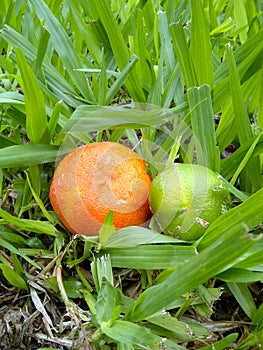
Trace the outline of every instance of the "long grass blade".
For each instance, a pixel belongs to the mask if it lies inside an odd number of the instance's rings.
[[[193,86],[198,86],[198,82],[196,74],[194,65],[188,48],[188,44],[186,38],[183,27],[180,21],[175,24],[172,24],[170,27],[171,34],[174,45],[174,49],[182,71],[185,81],[187,89]]]
[[[80,103],[76,101],[76,99],[72,97],[75,96],[75,92],[71,85],[67,82],[65,78],[61,76],[55,68],[45,56],[43,61],[42,68],[45,73],[46,80],[50,89],[57,97],[57,98],[66,102],[71,106],[77,107]],[[1,30],[1,37],[7,41],[15,47],[21,49],[21,50],[29,63],[30,64],[35,61],[37,54],[37,49],[24,37],[19,33],[9,26],[5,25]]]
[[[227,44],[226,51],[226,56],[228,61],[229,67],[229,72],[230,88],[232,97],[233,105],[233,109],[235,121],[235,125],[237,129],[238,136],[241,144],[242,145],[249,139],[253,136],[251,127],[247,113],[245,107],[240,85],[240,81],[238,71],[231,46]],[[248,173],[245,177],[249,176],[249,178],[255,191],[263,186],[262,176],[260,170],[259,158],[255,158],[251,159],[247,166]],[[248,190],[248,185],[245,183],[243,187]],[[248,180],[244,179],[244,182]]]
[[[248,316],[252,320],[254,316],[257,310],[257,309],[250,291],[249,290],[247,284],[243,283],[239,283],[229,282],[227,283],[228,287],[244,311]]]
[[[47,119],[45,109],[45,104],[44,97],[42,91],[39,86],[36,78],[32,70],[27,63],[25,58],[21,50],[17,48],[16,55],[18,64],[22,78],[23,84],[23,91],[25,100],[26,114],[26,127],[28,136],[31,142],[35,144],[43,142],[49,142],[50,136],[49,138]]]
[[[112,50],[114,54],[115,59],[118,65],[120,70],[123,70],[126,65],[130,59],[131,56],[124,38],[111,10],[109,3],[102,0],[98,0],[90,3],[90,7],[102,23],[107,33]],[[145,100],[145,96],[143,92],[139,77],[135,73],[135,71],[131,71],[129,76],[126,81],[126,84],[128,88],[130,93],[135,101],[144,102]]]
[[[210,245],[205,239],[198,255],[190,259],[187,264],[180,265],[180,268],[175,269],[165,281],[148,289],[143,293],[139,297],[127,314],[127,319],[134,321],[142,320],[160,311],[171,303],[175,298],[205,282],[211,277],[227,269],[255,243],[249,236],[245,236],[250,229],[262,222],[263,218],[263,188],[237,208],[232,209],[226,220],[223,216],[210,226],[210,235],[205,236],[217,235]],[[258,216],[255,212],[251,217],[251,212],[248,213],[248,208],[252,207],[258,209],[257,213],[262,213]],[[236,210],[239,214],[239,218],[242,218],[239,223],[233,222],[232,215],[236,216]],[[224,227],[224,240],[221,239],[222,231],[222,227]]]
[[[188,90],[189,107],[191,111],[191,123],[194,136],[196,143],[197,160],[199,164],[203,165],[215,171],[219,171],[219,165],[220,159],[219,150],[216,143],[214,117],[210,92],[209,85],[203,85],[199,87],[193,87]]]
[[[46,28],[50,34],[50,39],[55,49],[58,53],[64,65],[67,72],[79,90],[87,100],[94,103],[96,102],[89,84],[84,75],[76,70],[76,69],[81,67],[82,65],[80,60],[73,45],[64,29],[43,0],[30,0],[39,19],[44,22]]]
[[[182,263],[187,263],[190,258],[194,257],[195,253],[194,247],[190,246],[175,246],[166,244],[161,246],[151,245],[146,245],[136,246],[132,248],[108,248],[102,249],[102,253],[105,254],[109,253],[111,257],[112,261],[112,266],[122,268],[144,269],[147,270],[162,269],[166,269],[174,267]]]
[[[198,85],[207,84],[213,89],[213,79],[212,52],[212,48],[210,40],[209,27],[206,14],[204,8],[202,4],[199,0],[191,0],[191,32],[190,51],[193,63],[197,77]]]
[[[33,145],[27,144],[29,145],[16,145],[0,149],[0,167],[3,168],[22,167],[53,162],[55,161],[58,153],[59,147],[55,146],[40,144]]]

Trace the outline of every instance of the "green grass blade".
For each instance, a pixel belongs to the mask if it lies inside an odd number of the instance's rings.
[[[224,338],[211,345],[210,345],[203,347],[199,348],[199,350],[224,350],[231,347],[238,337],[239,336],[238,333],[231,333]]]
[[[227,285],[228,287],[243,310],[251,320],[254,316],[257,310],[255,303],[246,283],[240,283],[228,282]]]
[[[261,240],[256,243],[253,247],[249,249],[235,266],[235,268],[247,269],[251,269],[253,271],[263,271],[262,262],[263,237]],[[260,227],[259,230],[260,232]]]
[[[230,226],[234,226],[243,225],[248,231],[261,224],[262,219],[260,222],[261,214],[261,209],[263,205],[263,200],[262,202],[263,194],[263,188],[251,196],[241,204],[229,210],[222,216],[215,220],[211,226],[207,229],[206,233],[201,240],[198,245],[198,249],[201,250],[208,248],[212,244],[218,240],[218,236],[217,235],[220,230],[220,227],[228,227],[231,222]],[[253,204],[251,207],[251,203]]]
[[[96,62],[101,62],[101,43],[92,24],[88,24],[84,22],[80,12],[72,1],[70,5],[70,10],[76,26],[77,26],[83,39],[88,47],[92,57],[94,58]],[[85,5],[82,6],[85,7]],[[83,0],[82,3],[83,5]]]
[[[76,51],[66,32],[57,19],[53,14],[47,5],[43,0],[30,0],[38,17],[40,21],[45,23],[45,27],[50,34],[50,39],[55,49],[58,53],[62,61],[67,72],[76,86],[85,98],[89,101],[94,103],[96,102],[89,84],[84,74],[75,70],[78,68],[81,68],[82,64]]]
[[[234,268],[232,268],[222,273],[217,276],[220,280],[232,283],[232,282],[239,283],[255,283],[261,281],[263,278],[263,272],[259,272],[246,269]],[[232,292],[235,295],[233,292],[233,289]]]
[[[217,242],[210,247],[203,251],[196,257],[191,258],[186,264],[180,265],[180,268],[175,269],[166,280],[158,285],[149,288],[143,293],[142,293],[128,313],[126,318],[132,321],[136,321],[144,319],[158,312],[159,312],[170,304],[177,298],[183,294],[197,287],[223,270],[228,268],[231,264],[253,244],[253,240],[242,238],[236,238],[237,234],[246,233],[243,227],[239,226],[239,227],[229,229],[225,234],[232,238],[225,237],[224,243],[221,239],[220,245]],[[235,244],[231,244],[233,241],[233,236]],[[213,253],[217,250],[217,254]]]
[[[248,20],[247,16],[245,3],[243,1],[235,0],[234,1],[234,14],[236,22],[236,29],[241,31],[239,32],[240,42],[243,44],[247,39],[248,24]]]
[[[44,58],[46,54],[47,49],[50,37],[49,31],[48,33],[45,28],[42,28],[39,41],[39,45],[37,51],[36,59],[34,63],[34,69],[36,73],[37,76],[42,76],[42,71],[41,69]]]
[[[112,266],[122,268],[144,269],[147,270],[162,269],[166,269],[174,267],[181,263],[185,263],[191,258],[195,256],[195,252],[194,247],[190,246],[177,246],[166,244],[162,245],[144,245],[136,246],[132,248],[103,248],[101,252],[103,254],[110,254],[112,263]]]
[[[123,69],[118,76],[116,80],[108,90],[106,96],[106,104],[108,105],[112,100],[126,80],[128,76],[132,70],[139,58],[134,54],[126,65]]]
[[[235,61],[232,48],[227,44],[226,51],[226,56],[228,61],[229,69],[230,90],[232,96],[234,117],[235,119],[235,124],[241,145],[243,145],[247,140],[253,136],[251,127],[250,123],[245,107],[240,85],[240,81],[237,67]],[[247,166],[248,174],[250,180],[253,186],[253,189],[256,190],[262,187],[263,183],[260,167],[259,158],[255,158],[251,159]],[[246,182],[243,187],[248,190],[249,188]],[[245,178],[244,182],[248,181]]]
[[[158,28],[160,36],[161,45],[161,49],[163,52],[164,63],[166,61],[167,71],[169,75],[173,73],[176,62],[174,55],[174,52],[171,40],[168,21],[166,13],[163,11],[159,10],[158,15]]]
[[[21,257],[27,261],[30,264],[38,269],[41,269],[41,267],[33,260],[29,258],[21,251],[15,247],[11,244],[0,237],[0,246],[1,246],[10,251],[10,252],[15,254]]]
[[[98,92],[98,98],[97,98],[99,106],[104,106],[106,103],[106,96],[108,84],[106,69],[106,66],[104,48],[102,51],[101,67],[99,80],[98,87],[99,87]]]
[[[220,159],[219,150],[216,144],[214,117],[212,106],[212,102],[210,94],[210,90],[208,85],[203,85],[199,87],[193,87],[188,90],[188,97],[189,107],[191,111],[191,123],[194,136],[197,141],[196,144],[197,159],[198,163],[207,167],[215,171],[219,171],[219,165]]]
[[[70,132],[93,131],[99,131],[112,128],[119,129],[130,128],[137,129],[144,127],[154,126],[161,123],[165,120],[175,118],[175,115],[168,110],[162,109],[158,107],[152,106],[148,109],[144,110],[140,104],[135,104],[135,108],[128,108],[124,106],[116,107],[107,107],[101,108],[82,105],[73,113],[71,118],[62,130],[62,133],[70,131]],[[182,106],[176,106],[178,107],[177,111],[186,109],[187,105],[182,103]]]
[[[45,109],[45,104],[44,97],[42,91],[39,86],[36,78],[32,70],[27,63],[25,57],[20,49],[16,49],[16,54],[18,65],[22,77],[23,85],[23,91],[25,100],[26,114],[26,128],[28,136],[31,142],[35,144],[43,142],[49,142],[48,127],[46,114]]]
[[[126,65],[130,59],[130,54],[126,43],[119,27],[115,19],[110,7],[109,3],[102,0],[98,0],[90,3],[90,7],[102,23],[107,33],[112,50],[116,61],[120,70],[123,70]],[[131,95],[135,101],[144,102],[145,100],[145,96],[141,86],[139,77],[136,75],[134,70],[130,72],[129,76],[126,81],[126,85]]]
[[[183,27],[181,22],[177,22],[176,24],[172,24],[170,27],[171,34],[174,45],[174,49],[182,71],[185,81],[186,87],[189,88],[192,86],[198,86],[198,83],[195,70],[191,56],[188,48],[188,44],[186,38]]]
[[[9,266],[2,264],[0,264],[0,269],[2,272],[4,276],[8,281],[10,284],[14,286],[25,290],[28,291],[28,286],[25,280],[13,269]]]
[[[106,322],[102,323],[101,328],[104,333],[111,338],[117,341],[124,343],[136,344],[149,345],[153,343],[159,343],[161,340],[161,338],[153,334],[150,330],[146,328],[130,322],[121,320],[117,320],[110,323]]]
[[[59,123],[60,114],[62,109],[62,101],[58,101],[55,105],[53,109],[48,123],[48,127],[51,138],[52,137],[54,133],[58,123]]]
[[[248,162],[252,157],[254,151],[260,139],[262,139],[263,135],[263,131],[262,133],[258,135],[254,142],[252,144],[245,156],[240,163],[233,176],[231,179],[230,183],[234,185],[236,183],[237,179],[241,172],[247,164]]]
[[[67,80],[63,77],[59,73],[46,57],[44,57],[42,68],[45,73],[45,77],[49,86],[51,90],[57,97],[59,99],[63,100],[71,106],[77,107],[80,103],[74,98],[75,92]],[[37,49],[24,37],[19,33],[9,26],[5,25],[1,30],[1,37],[15,47],[21,49],[27,60],[30,64],[35,61],[37,54]]]
[[[32,186],[30,182],[29,176],[26,173],[27,177],[27,180],[29,187],[36,202],[40,208],[42,212],[48,221],[54,224],[55,222],[53,218],[49,213],[45,207],[45,206],[38,194],[35,191]]]
[[[125,227],[117,230],[113,235],[111,235],[109,239],[103,247],[110,248],[108,247],[115,248],[125,248],[129,247],[131,248],[142,244],[165,243],[178,243],[182,241],[175,238],[164,235],[147,228],[134,226],[128,226],[130,227]]]
[[[110,255],[108,254],[104,254],[104,255],[98,258],[97,258],[92,262],[91,267],[92,274],[95,284],[97,292],[99,292],[102,284],[103,284],[103,279],[105,279],[112,285],[114,284],[112,267]]]
[[[54,146],[39,144],[33,145],[27,144],[29,145],[16,145],[0,149],[0,168],[18,167],[22,167],[53,162],[55,161],[58,153],[59,148],[58,146]]]
[[[158,285],[149,288],[144,292],[139,297],[127,314],[127,319],[134,321],[142,320],[160,311],[171,303],[177,297],[190,290],[199,286],[210,278],[227,269],[255,243],[250,237],[245,235],[250,229],[262,222],[263,216],[263,189],[252,196],[245,202],[238,207],[231,210],[231,214],[225,219],[224,215],[209,227],[210,234],[205,237],[210,237],[212,233],[217,237],[211,242],[206,239],[201,245],[199,255],[192,258],[185,264],[174,270],[166,280]],[[233,222],[232,213],[235,218],[237,210],[239,214],[239,223]],[[224,240],[222,240],[222,227],[224,227]],[[247,209],[253,207],[252,215]]]
[[[253,137],[248,140],[245,144],[240,147],[229,157],[221,160],[221,172],[222,176],[226,178],[228,180],[232,177],[237,170],[241,163],[244,158],[249,151],[249,150],[254,149],[254,151],[251,155],[252,158],[258,151],[258,153],[262,153],[263,145],[263,139],[262,134],[260,137],[256,136]],[[255,148],[254,147],[254,144],[255,140],[259,140]]]
[[[108,322],[112,317],[114,310],[114,309],[118,304],[118,294],[117,290],[113,287],[112,283],[109,282],[105,276],[103,276],[101,280],[101,282],[97,300],[96,305],[96,321],[100,324],[104,322]]]
[[[150,51],[147,45],[147,35],[148,35],[147,31],[149,30],[145,25],[145,19],[146,19],[141,10],[136,10],[136,30],[134,30],[134,36],[129,35],[129,42],[132,43],[131,50],[139,59],[134,70],[141,83],[144,90],[150,94],[151,88],[154,84],[155,78],[153,72],[153,61],[151,58]]]
[[[251,127],[247,113],[245,107],[244,101],[241,90],[240,84],[240,80],[238,71],[233,53],[233,50],[230,45],[226,45],[226,57],[228,62],[229,68],[229,73],[230,89],[232,96],[233,109],[235,117],[235,123],[237,130],[240,142],[242,144],[248,140],[252,135]]]
[[[259,126],[263,128],[263,84],[260,85],[259,99],[258,114],[258,118],[257,122]],[[263,66],[261,70],[260,81],[263,81]]]
[[[191,32],[190,51],[193,63],[197,77],[198,85],[207,84],[212,88],[213,86],[213,78],[212,55],[212,49],[210,39],[209,29],[209,25],[207,19],[207,15],[204,8],[202,4],[199,0],[191,0]]]
[[[58,236],[59,232],[50,222],[46,221],[42,221],[30,219],[21,219],[14,216],[6,212],[2,209],[0,207],[0,217],[1,217],[7,222],[13,225],[19,229],[37,233],[46,234],[52,236]]]

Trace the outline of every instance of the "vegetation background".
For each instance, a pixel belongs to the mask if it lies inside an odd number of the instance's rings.
[[[199,349],[260,349],[263,342],[262,282],[263,278],[262,235],[263,207],[262,171],[263,153],[263,3],[259,0],[106,0],[87,1],[81,0],[1,0],[0,13],[1,30],[0,35],[0,197],[0,349],[7,349]],[[99,238],[72,237],[58,221],[49,203],[48,192],[57,156],[80,143],[106,140],[129,143],[150,165],[153,176],[179,157],[180,162],[197,162],[219,172],[232,195],[233,207],[211,225],[202,240],[186,243],[160,234],[153,223],[149,229],[130,227],[111,234],[110,216]]]

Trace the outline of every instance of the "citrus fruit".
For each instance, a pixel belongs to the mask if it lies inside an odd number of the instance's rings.
[[[109,211],[113,211],[114,215],[113,223],[116,228],[120,228],[132,225],[137,226],[146,224],[152,215],[148,203],[148,194],[151,181],[150,175],[147,173],[146,164],[134,151],[123,145],[112,142],[96,142],[75,148],[65,156],[56,168],[50,189],[50,199],[54,210],[64,225],[73,233],[88,235],[97,235]]]
[[[192,164],[173,164],[173,165],[157,175],[152,182],[149,194],[149,203],[155,219],[162,230],[164,232],[184,240],[195,240],[202,236],[209,225],[224,212],[226,203],[229,199],[229,193],[224,187],[219,177],[211,170],[203,166]]]

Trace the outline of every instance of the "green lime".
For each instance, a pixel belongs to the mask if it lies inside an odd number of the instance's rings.
[[[224,187],[222,182],[215,172],[203,166],[192,164],[174,164],[157,175],[154,179],[151,185],[149,195],[149,203],[155,219],[163,232],[174,236],[184,240],[195,240],[202,236],[209,225],[226,210],[226,206],[230,201],[230,197],[229,193]]]

